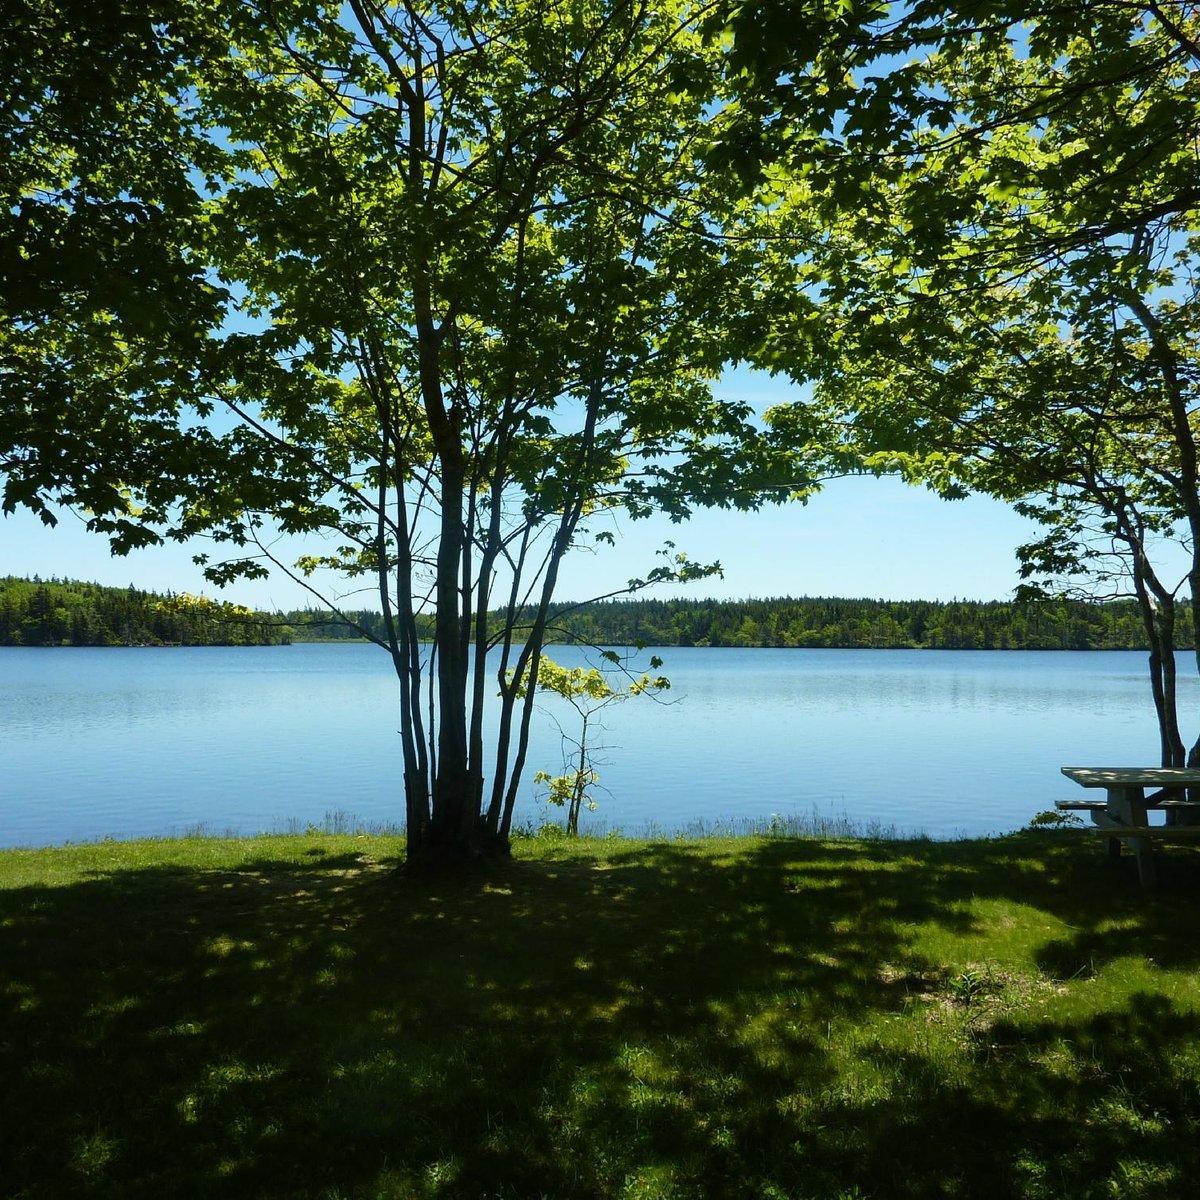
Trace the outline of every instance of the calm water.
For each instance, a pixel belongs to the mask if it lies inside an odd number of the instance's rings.
[[[1109,653],[666,649],[664,671],[673,681],[669,705],[635,699],[606,714],[599,768],[605,789],[592,823],[641,833],[649,824],[667,832],[695,822],[811,813],[938,835],[1003,833],[1076,789],[1057,773],[1062,764],[1113,765],[1157,762],[1157,742],[1143,653]],[[280,831],[340,813],[363,823],[393,823],[402,813],[395,677],[384,653],[363,644],[231,649],[0,649],[0,845],[32,845],[86,839],[207,831]],[[566,720],[565,704],[548,699],[538,721],[528,769],[561,770],[559,738],[548,711]],[[539,820],[545,811],[527,782],[516,818]],[[1182,692],[1190,729],[1200,712],[1200,690],[1189,676]],[[568,666],[582,660],[578,651],[556,647],[554,657]]]

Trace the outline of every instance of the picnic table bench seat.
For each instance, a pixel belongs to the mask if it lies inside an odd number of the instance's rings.
[[[1150,839],[1158,841],[1194,842],[1200,841],[1200,825],[1194,826],[1167,825],[1141,826],[1097,825],[1089,828],[1089,832],[1109,838],[1132,839]]]
[[[1055,802],[1055,807],[1061,811],[1104,811],[1108,805],[1107,800],[1075,800],[1059,800]],[[1200,801],[1169,799],[1154,801],[1152,806],[1157,809],[1200,809]]]

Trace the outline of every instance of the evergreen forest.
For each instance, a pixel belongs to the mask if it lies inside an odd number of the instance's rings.
[[[86,582],[0,577],[0,646],[63,646],[266,645],[289,641],[289,632],[273,617],[234,605],[188,595],[161,595],[132,587],[112,587]]]
[[[741,600],[633,600],[604,602],[575,612],[565,607],[550,619],[557,639],[604,645],[835,648],[917,648],[922,649],[1053,650],[1147,649],[1147,638],[1135,602],[1062,599],[1018,603],[1011,601],[892,601],[861,598],[785,597]],[[1181,621],[1180,645],[1193,645],[1190,622]]]
[[[1147,638],[1135,602],[1062,599],[1039,601],[891,601],[860,598],[782,597],[744,600],[638,599],[601,602],[585,607],[557,604],[550,614],[549,635],[554,642],[620,646],[969,649],[1002,650],[1096,650],[1147,649]],[[107,587],[92,583],[0,577],[0,645],[55,646],[150,645],[260,645],[323,640],[387,639],[381,613],[365,610],[336,614],[327,610],[301,609],[271,614],[195,596],[160,595],[134,588]],[[1179,648],[1194,646],[1189,613],[1182,613]]]

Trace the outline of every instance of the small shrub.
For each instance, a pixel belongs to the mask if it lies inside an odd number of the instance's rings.
[[[1034,815],[1027,824],[1027,829],[1037,831],[1081,827],[1084,823],[1078,816],[1073,813],[1054,810],[1044,810]]]

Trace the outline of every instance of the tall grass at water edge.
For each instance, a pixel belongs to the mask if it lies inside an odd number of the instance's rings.
[[[610,826],[603,820],[584,820],[580,826],[584,838],[622,838],[633,836],[645,840],[688,840],[735,837],[908,839],[925,837],[920,830],[903,830],[895,825],[875,821],[859,822],[845,813],[827,813],[815,807],[806,813],[773,813],[765,817],[695,818],[678,827],[647,820],[631,835],[621,826]],[[341,808],[326,811],[320,822],[290,817],[269,832],[288,835],[335,834],[403,835],[403,823],[369,821]],[[548,815],[539,820],[528,817],[516,823],[511,834],[514,840],[537,838],[555,840],[568,835],[564,824]],[[219,831],[201,821],[184,827],[181,833],[173,830],[171,836],[190,838],[217,837],[236,838],[242,835],[234,827]]]

